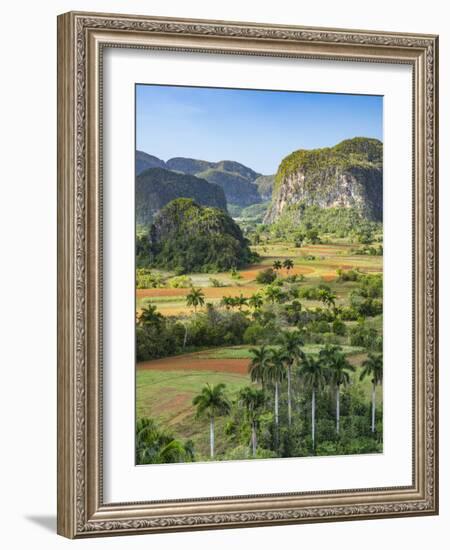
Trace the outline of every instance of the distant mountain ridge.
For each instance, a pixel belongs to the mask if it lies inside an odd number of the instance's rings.
[[[158,158],[141,151],[136,151],[135,160],[136,172],[136,176],[146,170],[150,168],[165,168],[165,162]]]
[[[212,162],[199,159],[180,157],[171,158],[166,162],[154,156],[141,151],[136,151],[136,176],[148,168],[158,167],[175,172],[195,176],[211,183],[219,185],[224,191],[227,202],[243,207],[262,202],[270,197],[274,176],[265,176],[238,162],[227,160]]]
[[[265,223],[274,223],[287,212],[292,217],[294,207],[301,217],[301,206],[318,206],[322,208],[342,207],[355,209],[367,220],[382,221],[383,187],[383,143],[373,138],[357,137],[345,140],[332,147],[308,150],[302,149],[295,151],[281,160],[276,175],[263,175],[238,162],[227,160],[217,162],[181,157],[174,157],[165,162],[157,157],[141,151],[136,151],[137,223],[148,223],[163,206],[172,200],[183,197],[195,199],[200,205],[213,206],[226,210],[229,204],[237,212],[250,206],[271,201],[264,218]],[[162,170],[148,174],[149,170]]]
[[[135,193],[136,213],[136,224],[141,225],[149,225],[153,220],[155,215],[168,203],[181,197],[195,200],[199,205],[215,207],[227,211],[227,203],[223,189],[218,185],[192,175],[174,172],[160,167],[153,167],[145,170],[136,177]]]

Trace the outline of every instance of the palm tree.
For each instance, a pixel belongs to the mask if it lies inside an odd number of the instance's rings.
[[[239,401],[245,408],[247,418],[251,425],[251,440],[253,457],[256,457],[257,439],[256,429],[257,427],[257,423],[260,411],[264,403],[264,395],[263,391],[248,386],[241,389],[239,396]]]
[[[242,307],[246,305],[247,305],[248,300],[244,297],[242,293],[239,296],[235,298],[235,302],[240,312],[241,310],[242,312]]]
[[[299,374],[304,384],[309,391],[311,391],[311,426],[312,442],[313,450],[315,447],[315,418],[316,396],[317,391],[319,391],[325,386],[327,378],[327,374],[325,369],[320,360],[315,359],[311,356],[305,356],[302,361]]]
[[[329,308],[332,306],[334,307],[335,305],[335,301],[337,297],[335,294],[330,291],[326,289],[319,289],[318,293],[319,299],[325,305]]]
[[[273,263],[273,269],[277,271],[282,268],[282,264],[281,261],[277,260],[276,259]]]
[[[286,315],[289,323],[297,326],[301,318],[302,306],[301,302],[297,300],[295,300],[291,302],[293,303],[287,305],[285,311],[286,311]]]
[[[202,290],[200,288],[194,289],[196,288],[192,287],[189,293],[187,294],[186,299],[186,303],[188,307],[194,307],[195,312],[197,311],[197,307],[199,306],[203,306],[205,302],[204,298],[204,294]]]
[[[188,337],[188,322],[184,321],[184,323],[182,320],[181,324],[183,325],[184,329],[183,347],[183,349],[185,348],[187,343]]]
[[[138,323],[142,326],[148,326],[153,325],[159,327],[163,321],[163,317],[161,313],[157,312],[157,307],[151,304],[149,304],[143,308],[138,318]]]
[[[190,440],[183,444],[169,433],[159,429],[153,420],[147,417],[139,418],[136,424],[136,460],[137,464],[155,464],[185,462],[192,462],[194,455],[193,444]]]
[[[298,287],[293,287],[289,289],[289,296],[293,299],[295,300],[299,298],[300,294],[300,291]]]
[[[291,427],[292,414],[291,393],[292,365],[299,364],[304,357],[304,353],[302,349],[304,343],[300,335],[299,331],[294,331],[292,332],[283,332],[280,338],[281,349],[286,360],[287,368],[287,387],[288,409],[288,423]]]
[[[363,363],[363,369],[360,375],[360,380],[363,380],[366,376],[371,377],[372,387],[372,407],[371,430],[373,434],[375,431],[375,423],[376,401],[376,388],[377,384],[382,384],[383,376],[383,359],[381,354],[369,353],[368,358]]]
[[[256,293],[251,296],[248,300],[248,305],[254,309],[255,310],[257,310],[261,308],[263,304],[263,299],[260,293]]]
[[[262,384],[263,391],[265,386],[266,378],[266,374],[267,366],[271,358],[271,354],[269,349],[264,345],[258,348],[253,348],[249,350],[252,356],[253,356],[250,363],[249,367],[249,371],[250,377],[252,382],[258,382]]]
[[[273,304],[277,301],[280,301],[282,294],[282,292],[278,286],[274,286],[270,285],[265,289],[266,298]]]
[[[266,380],[274,384],[274,404],[275,422],[277,434],[277,440],[278,438],[279,414],[279,385],[284,379],[286,375],[285,364],[286,358],[282,350],[273,349],[265,372]]]
[[[234,298],[230,296],[223,296],[221,302],[226,308],[228,310],[233,307],[234,303]]]
[[[294,266],[294,264],[292,260],[288,258],[283,261],[283,266],[289,274],[290,268],[291,270]]]
[[[225,384],[221,383],[214,385],[206,384],[201,391],[193,400],[193,404],[197,409],[197,415],[201,416],[205,415],[209,417],[210,423],[210,455],[212,459],[214,457],[215,427],[215,418],[224,415],[229,414],[231,406],[225,394]]]
[[[319,352],[319,358],[322,359],[329,370],[329,383],[335,388],[336,394],[336,432],[339,433],[340,429],[340,390],[341,386],[347,386],[350,382],[350,372],[354,372],[355,368],[350,364],[339,346],[327,346]]]

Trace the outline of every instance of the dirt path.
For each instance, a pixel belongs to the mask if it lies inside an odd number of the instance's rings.
[[[358,354],[351,356],[350,356],[347,358],[351,365],[356,366],[360,366],[365,359],[367,358],[367,354],[365,353],[360,353],[362,354]]]

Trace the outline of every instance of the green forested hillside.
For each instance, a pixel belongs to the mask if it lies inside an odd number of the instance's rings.
[[[220,186],[192,175],[180,174],[161,168],[149,168],[136,177],[136,224],[147,226],[153,219],[156,213],[168,203],[173,200],[182,197],[195,199],[199,204],[216,207],[225,210],[227,205],[224,192]]]
[[[202,272],[223,271],[241,267],[253,260],[255,256],[250,250],[248,241],[244,237],[240,228],[223,209],[202,206],[191,199],[183,198],[171,201],[159,212],[150,228],[148,239],[148,265],[184,272]]]

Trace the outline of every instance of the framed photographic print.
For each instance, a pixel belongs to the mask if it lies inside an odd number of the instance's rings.
[[[438,512],[437,323],[437,159],[438,73],[437,36],[71,12],[58,17],[58,311],[58,532],[67,538],[434,514]]]

